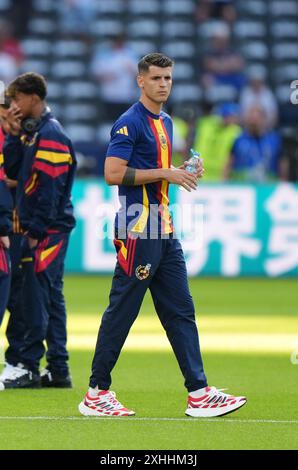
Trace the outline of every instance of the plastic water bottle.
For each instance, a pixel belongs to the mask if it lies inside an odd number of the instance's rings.
[[[186,166],[185,170],[191,173],[196,173],[198,169],[199,165],[199,161],[201,160],[200,155],[201,154],[197,152],[193,149],[190,149],[191,156],[187,162],[187,166]]]
[[[196,152],[194,149],[190,149],[191,156],[190,157],[187,161],[187,165],[185,168],[186,171],[190,173],[197,173],[199,165],[199,162],[202,161],[202,158],[200,157],[200,153]],[[186,191],[184,187],[180,186],[180,189],[184,191]]]

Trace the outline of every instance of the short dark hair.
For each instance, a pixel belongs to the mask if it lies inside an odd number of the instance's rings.
[[[163,68],[170,67],[174,66],[174,62],[172,59],[161,53],[151,53],[146,55],[139,61],[138,65],[138,69],[139,73],[146,72],[148,72],[150,66],[155,66]]]
[[[45,99],[47,95],[47,86],[45,78],[41,75],[33,72],[29,72],[18,76],[17,78],[10,83],[7,89],[7,94],[8,92],[9,97],[14,98],[17,93],[23,93],[29,95],[35,94],[40,97],[41,101]]]

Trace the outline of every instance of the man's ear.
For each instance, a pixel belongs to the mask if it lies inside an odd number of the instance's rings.
[[[141,90],[144,86],[144,79],[143,75],[140,75],[140,73],[137,77],[137,83],[140,89],[141,87]]]
[[[35,95],[32,95],[32,102],[34,106],[40,103],[41,99],[40,98],[37,94],[33,94]]]

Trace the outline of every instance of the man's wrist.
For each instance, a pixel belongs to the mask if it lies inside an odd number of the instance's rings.
[[[158,170],[158,173],[161,180],[167,180],[168,176],[168,169],[162,168]]]

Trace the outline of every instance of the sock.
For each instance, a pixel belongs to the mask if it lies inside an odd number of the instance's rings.
[[[89,387],[88,391],[88,395],[89,393],[90,397],[94,397],[98,396],[99,393],[103,395],[106,393],[108,393],[108,390],[102,390],[97,387],[99,386],[97,386],[94,388]]]
[[[95,397],[97,396],[99,391],[98,386],[97,386],[94,388],[89,387],[88,392],[88,393],[91,397]]]
[[[202,396],[207,392],[209,391],[209,387],[203,387],[205,388],[201,388],[194,391],[189,392],[189,396],[190,395],[195,398],[198,398]]]

